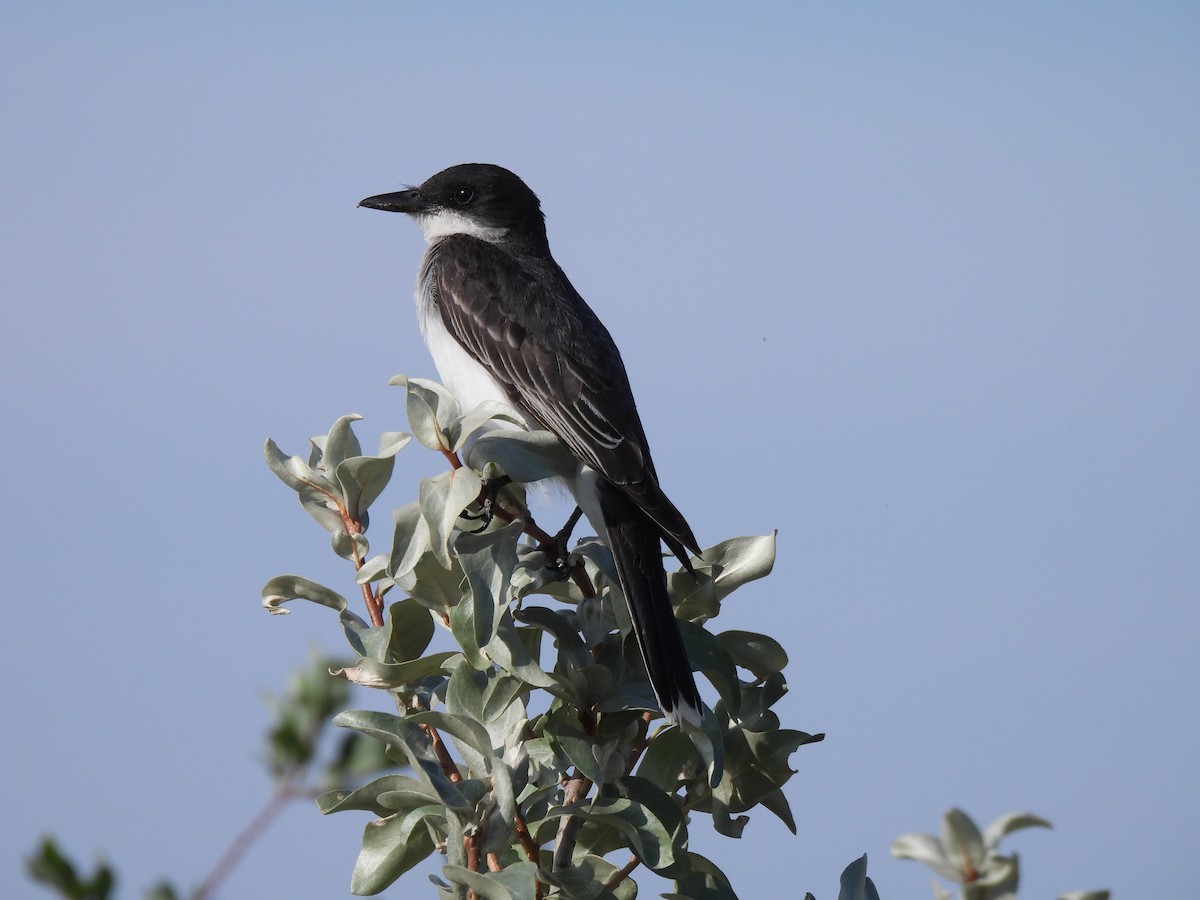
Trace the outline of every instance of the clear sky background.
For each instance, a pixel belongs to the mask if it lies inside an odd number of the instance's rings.
[[[393,373],[432,376],[410,299],[423,241],[414,225],[355,205],[460,161],[494,161],[518,171],[542,197],[556,256],[621,344],[665,486],[705,542],[780,529],[776,573],[737,595],[717,625],[769,631],[790,651],[784,723],[829,737],[797,752],[789,793],[800,835],[763,812],[737,843],[693,824],[693,846],[723,864],[744,898],[836,894],[840,869],[865,851],[884,900],[931,897],[925,868],[887,855],[896,834],[937,829],[941,811],[957,804],[983,824],[1006,811],[1033,810],[1056,828],[1016,834],[1027,898],[1104,886],[1124,898],[1192,894],[1200,802],[1200,401],[1200,7],[1193,3],[559,4],[197,4],[9,2],[0,11],[0,249],[3,259],[0,383],[6,470],[2,535],[0,896],[37,897],[18,861],[48,831],[79,858],[111,857],[131,899],[162,875],[194,887],[269,790],[258,756],[267,715],[263,701],[314,648],[343,649],[333,617],[313,607],[281,620],[261,611],[258,590],[272,575],[294,571],[351,591],[349,571],[260,458],[268,434],[293,453],[343,413],[362,412],[364,445],[405,423]],[[225,899],[344,897],[365,818],[293,807],[225,886]],[[417,448],[406,450],[377,522],[439,464]],[[432,896],[423,865],[386,896]],[[646,897],[669,887],[645,875]]]

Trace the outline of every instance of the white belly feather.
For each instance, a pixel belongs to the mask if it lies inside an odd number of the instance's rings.
[[[497,401],[508,405],[510,402],[504,391],[488,370],[470,355],[447,330],[435,305],[426,295],[420,284],[416,293],[417,314],[422,334],[439,374],[442,383],[458,400],[464,414],[485,401]],[[581,465],[574,477],[546,479],[551,484],[566,488],[580,506],[598,536],[606,542],[606,531],[601,513],[596,481],[597,475],[590,467]],[[464,458],[470,464],[470,452],[474,444],[473,440],[469,445],[463,448]],[[516,427],[497,421],[496,427]]]

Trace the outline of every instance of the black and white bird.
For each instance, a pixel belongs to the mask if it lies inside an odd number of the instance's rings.
[[[661,541],[690,569],[689,552],[701,552],[689,525],[661,489],[621,356],[607,329],[571,284],[551,255],[540,201],[517,175],[494,164],[464,164],[445,169],[415,188],[362,199],[360,206],[408,214],[421,226],[428,245],[417,279],[416,298],[420,327],[442,381],[466,409],[493,399],[517,408],[529,421],[555,434],[578,462],[578,470],[566,480],[578,504],[612,552],[638,645],[659,704],[669,720],[700,723],[702,706],[666,586]]]

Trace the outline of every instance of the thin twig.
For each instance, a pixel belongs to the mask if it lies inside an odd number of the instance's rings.
[[[531,835],[518,807],[515,810],[515,821],[516,833],[528,860],[537,864],[540,862],[540,849]]]
[[[647,735],[643,737],[633,745],[628,759],[626,764],[625,775],[631,774],[642,754],[647,748],[649,743],[648,734],[649,725],[653,717],[653,713],[649,711],[645,711],[641,717],[646,724],[647,730]]]
[[[581,817],[573,815],[563,815],[561,819],[557,831],[552,869],[555,873],[570,868],[577,835],[583,821]],[[592,787],[592,782],[576,770],[574,774],[567,779],[563,806],[568,806],[584,799]]]
[[[201,884],[191,895],[191,900],[203,900],[212,895],[237,864],[248,849],[262,834],[287,803],[297,795],[292,786],[293,780],[289,779],[279,783],[267,802],[235,838],[227,849]]]
[[[426,733],[430,739],[432,746],[444,773],[453,783],[461,782],[463,777],[436,728],[427,724],[419,725]]]
[[[609,891],[613,890],[637,868],[641,861],[637,854],[633,854],[625,866],[611,877],[605,884],[605,889]]]

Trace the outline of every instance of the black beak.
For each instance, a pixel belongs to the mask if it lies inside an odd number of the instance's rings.
[[[372,196],[360,201],[359,206],[387,211],[411,214],[418,214],[427,212],[434,208],[434,204],[423,198],[416,188],[397,192]]]

